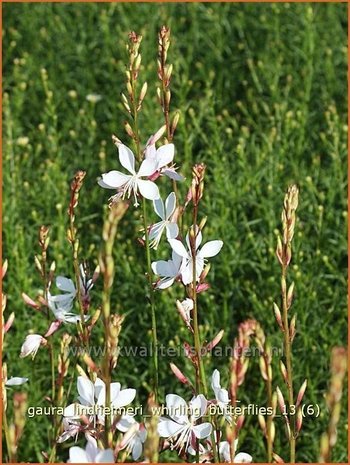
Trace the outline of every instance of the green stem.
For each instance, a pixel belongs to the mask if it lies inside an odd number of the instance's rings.
[[[282,265],[282,302],[284,334],[284,344],[285,354],[287,373],[287,378],[288,398],[290,411],[294,403],[293,385],[292,366],[292,359],[291,346],[289,325],[288,318],[287,290],[286,282],[287,267],[284,265]],[[290,425],[291,429],[290,444],[290,463],[295,463],[295,450],[296,446],[295,435],[295,415],[289,412]]]
[[[143,206],[143,219],[145,235],[145,245],[147,265],[147,275],[149,287],[150,297],[151,316],[152,332],[152,340],[153,344],[152,351],[153,360],[154,376],[154,382],[155,402],[158,402],[159,378],[158,380],[158,343],[157,332],[156,317],[155,302],[153,284],[152,285],[153,277],[151,263],[151,258],[149,240],[147,220],[146,204],[146,200],[143,198],[142,202]]]
[[[272,454],[273,450],[271,436],[271,431],[272,419],[273,421],[272,415],[268,415],[267,422],[267,429],[266,434],[267,432],[267,451],[268,463],[272,463]],[[271,408],[272,406],[272,384],[270,379],[268,379],[266,383],[267,388],[268,400],[268,407]]]

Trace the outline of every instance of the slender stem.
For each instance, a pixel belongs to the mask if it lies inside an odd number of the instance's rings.
[[[153,277],[151,262],[150,245],[149,241],[147,213],[146,201],[144,197],[142,200],[143,214],[143,226],[145,233],[145,245],[147,268],[147,274],[150,296],[149,296],[151,311],[152,351],[154,378],[154,384],[155,402],[158,402],[159,386],[158,363],[158,340],[157,335],[156,312],[153,284],[152,285]],[[134,140],[136,148],[136,156],[141,164],[142,157],[138,124],[138,110],[136,102],[136,82],[134,79],[131,83],[133,96],[132,100],[133,104],[133,114],[132,112]]]
[[[147,228],[148,227],[147,223],[146,200],[143,198],[142,202],[143,206],[143,219],[145,235],[145,245],[147,265],[147,275],[149,287],[150,295],[150,299],[152,332],[152,336],[153,348],[152,352],[153,360],[154,376],[154,380],[155,402],[158,402],[159,378],[158,380],[158,341],[157,334],[156,313],[154,291],[152,282],[153,280],[153,276],[151,264],[151,258],[149,240],[149,236]]]
[[[16,458],[13,456],[12,451],[11,441],[9,431],[6,414],[6,410],[4,408],[3,413],[3,429],[5,433],[5,437],[7,450],[8,454],[9,462],[12,463],[16,461]]]
[[[267,436],[267,449],[268,463],[272,463],[272,457],[273,447],[271,434],[272,416],[273,415],[268,415],[267,422],[266,430]],[[271,380],[269,377],[266,382],[268,398],[268,408],[272,408],[272,385]]]
[[[294,403],[293,385],[292,366],[292,359],[291,346],[289,325],[288,316],[287,291],[286,280],[287,270],[287,266],[282,265],[282,308],[283,312],[282,319],[283,317],[284,335],[284,344],[285,354],[287,373],[287,379],[288,397],[290,411]],[[290,463],[295,463],[295,415],[289,412],[289,418],[291,422],[290,451]]]

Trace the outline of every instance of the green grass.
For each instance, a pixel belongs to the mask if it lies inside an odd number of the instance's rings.
[[[259,321],[275,346],[281,343],[271,304],[279,297],[279,269],[274,253],[284,191],[292,181],[301,187],[292,275],[297,287],[294,309],[298,316],[298,331],[294,345],[295,385],[300,386],[305,376],[310,380],[305,402],[320,405],[320,417],[305,419],[296,459],[301,462],[317,461],[319,439],[329,420],[324,398],[329,377],[330,350],[333,346],[346,344],[347,329],[346,294],[347,148],[346,51],[347,9],[345,4],[106,4],[3,4],[4,95],[3,102],[4,256],[10,260],[5,286],[8,298],[7,314],[16,311],[16,320],[3,348],[10,375],[29,376],[29,405],[47,405],[46,396],[50,387],[47,353],[40,350],[34,362],[18,359],[21,344],[28,331],[45,332],[46,324],[38,313],[22,304],[21,291],[34,297],[41,284],[34,268],[33,254],[38,251],[37,234],[40,224],[52,225],[50,259],[56,259],[58,274],[73,276],[69,246],[65,238],[69,184],[77,168],[87,170],[77,218],[84,257],[94,265],[101,242],[101,229],[108,193],[96,185],[96,179],[105,170],[118,169],[117,153],[110,139],[113,132],[127,142],[123,127],[125,117],[119,99],[124,87],[125,42],[130,29],[143,34],[141,79],[148,81],[149,89],[141,119],[143,141],[163,123],[156,99],[156,75],[157,31],[164,22],[172,28],[172,43],[169,59],[174,65],[172,109],[181,109],[181,118],[175,138],[177,162],[188,179],[193,162],[205,162],[208,168],[201,216],[208,215],[205,239],[222,239],[225,245],[220,255],[213,260],[209,278],[212,290],[200,296],[200,320],[204,334],[209,338],[221,328],[225,329],[224,345],[233,340],[239,323],[250,316]],[[139,234],[138,211],[130,208],[120,229],[115,253],[117,273],[113,294],[113,309],[126,315],[120,343],[127,345],[149,344],[150,314],[145,300],[144,255],[136,240]],[[181,297],[180,286],[156,295],[160,341],[165,345],[174,344],[188,337],[175,311],[174,300]],[[138,390],[138,402],[145,403],[150,375],[148,358],[120,359],[114,379]],[[43,461],[41,451],[46,449],[49,418],[28,419],[18,457],[24,461]],[[249,417],[243,429],[239,448],[252,454],[255,462],[266,461],[263,440],[255,417]],[[240,390],[240,400],[263,405],[266,400],[256,360],[252,360],[245,384]],[[347,462],[347,409],[344,400],[333,462]],[[170,373],[167,358],[161,358],[161,394],[185,392]],[[220,368],[224,382],[229,379],[228,359],[215,358],[206,362],[207,375],[216,367]],[[275,449],[286,461],[288,456],[281,418]],[[94,105],[85,99],[91,93],[101,94],[102,100]],[[282,384],[278,368],[278,360],[274,360],[275,385]],[[100,304],[99,284],[93,294],[95,307]],[[164,243],[156,257],[170,255]],[[59,459],[67,459],[66,444],[60,450]],[[170,187],[163,179],[160,186],[164,195]],[[43,79],[41,68],[47,69],[47,80]],[[28,137],[28,144],[21,145],[22,137]],[[181,194],[185,195],[187,186],[180,186]],[[174,454],[161,460],[174,460]],[[176,360],[184,368],[183,358]]]

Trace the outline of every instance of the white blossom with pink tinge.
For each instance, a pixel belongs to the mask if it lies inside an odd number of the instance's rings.
[[[117,429],[125,434],[119,446],[120,450],[126,449],[128,453],[131,453],[133,460],[136,461],[141,457],[143,449],[143,444],[145,443],[147,436],[147,431],[144,425],[137,422],[132,416],[128,415],[124,415],[119,421],[116,425]]]
[[[98,183],[101,187],[109,189],[119,189],[118,197],[124,199],[125,197],[130,198],[132,193],[134,197],[134,204],[137,208],[139,204],[137,198],[139,192],[145,199],[156,200],[159,196],[159,192],[158,188],[154,182],[150,180],[141,178],[148,178],[157,171],[157,164],[155,160],[151,159],[144,159],[141,164],[139,169],[136,173],[135,166],[135,157],[132,151],[126,146],[124,144],[118,143],[119,160],[121,164],[130,174],[126,174],[116,170],[113,170],[103,174]]]
[[[219,253],[224,243],[220,240],[210,241],[204,244],[201,249],[199,249],[202,239],[202,233],[197,228],[197,232],[195,244],[196,251],[195,258],[195,262],[196,280],[198,281],[201,274],[204,268],[206,258],[214,257]],[[186,285],[190,284],[193,280],[193,260],[189,234],[186,235],[187,250],[181,241],[174,239],[168,240],[172,248],[178,255],[182,257],[182,262],[180,272],[182,278],[182,282]]]
[[[33,360],[40,346],[46,344],[46,340],[43,336],[36,334],[31,334],[27,336],[21,348],[20,357],[23,358],[29,356],[30,354]]]
[[[167,438],[171,443],[173,448],[182,451],[187,451],[190,446],[195,447],[197,439],[205,439],[212,433],[212,425],[207,422],[196,424],[205,414],[207,409],[207,401],[203,395],[194,396],[188,405],[185,400],[176,394],[168,394],[166,397],[166,408],[170,418],[161,417],[158,426],[158,433],[160,437]]]
[[[159,217],[161,221],[154,224],[150,227],[148,235],[150,242],[150,246],[155,249],[157,249],[162,235],[165,229],[166,235],[168,240],[176,238],[179,232],[178,225],[173,221],[171,219],[174,213],[176,206],[176,197],[174,192],[171,192],[164,203],[160,197],[152,202],[153,204],[155,212]]]
[[[74,446],[69,449],[69,459],[66,463],[115,463],[113,452],[111,449],[101,449],[97,447],[97,442],[94,438],[89,435],[86,435],[87,443],[85,449],[77,446]]]

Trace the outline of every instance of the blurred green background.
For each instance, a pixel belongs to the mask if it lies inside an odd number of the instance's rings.
[[[21,344],[29,331],[44,334],[47,324],[39,314],[22,303],[21,291],[35,297],[41,285],[32,256],[38,251],[37,234],[40,224],[52,225],[49,257],[57,262],[57,274],[73,277],[70,249],[65,236],[70,181],[78,168],[87,171],[77,216],[83,256],[93,268],[101,243],[101,228],[109,193],[95,183],[100,173],[120,167],[111,137],[113,133],[128,144],[123,127],[126,117],[119,100],[124,88],[125,43],[130,30],[143,34],[141,81],[147,80],[149,88],[140,122],[143,141],[164,123],[156,97],[157,30],[164,24],[171,26],[172,42],[168,60],[174,65],[171,108],[182,112],[175,138],[177,163],[188,180],[179,190],[185,196],[193,162],[207,163],[205,194],[200,215],[209,217],[203,238],[224,240],[221,255],[211,260],[210,291],[200,296],[200,319],[203,337],[211,338],[221,329],[226,329],[222,345],[230,344],[241,321],[252,316],[260,322],[273,345],[280,348],[281,340],[272,311],[272,302],[279,299],[279,268],[274,252],[284,192],[292,181],[300,186],[300,202],[291,277],[296,283],[297,334],[293,348],[296,390],[307,377],[309,384],[304,402],[320,405],[320,417],[305,419],[296,459],[301,462],[317,461],[319,439],[329,420],[324,398],[329,378],[330,351],[333,346],[346,344],[347,216],[347,6],[343,4],[41,4],[3,4],[3,254],[10,262],[4,287],[8,297],[7,315],[14,310],[17,318],[5,341],[4,354],[10,376],[28,376],[29,406],[49,405],[45,398],[50,387],[48,354],[41,349],[34,361],[18,358]],[[145,296],[146,289],[144,252],[136,240],[140,235],[139,211],[131,207],[123,220],[115,250],[117,273],[113,294],[113,309],[126,315],[120,344],[139,346],[149,344],[150,315]],[[174,299],[184,297],[180,285],[156,295],[160,342],[167,345],[190,339],[175,310]],[[113,379],[138,390],[137,402],[144,403],[150,378],[148,358],[121,358]],[[20,461],[44,461],[40,452],[47,449],[47,429],[51,418],[37,417],[27,421],[19,453]],[[242,431],[239,449],[250,453],[256,462],[266,461],[264,443],[256,417],[248,417]],[[264,405],[266,398],[257,359],[253,359],[239,397],[242,402]],[[334,462],[347,462],[347,410],[344,399],[337,444],[332,458]],[[161,396],[173,391],[191,398],[169,371],[169,358],[161,357]],[[206,359],[207,375],[219,367],[224,385],[229,378],[228,358]],[[281,418],[274,450],[289,460]],[[164,242],[152,259],[169,256],[169,248]],[[274,362],[274,386],[282,384],[277,358]],[[71,441],[59,448],[59,459],[66,460]],[[189,364],[180,356],[175,361],[187,373],[192,373]],[[93,307],[100,305],[99,282],[93,292]],[[163,197],[171,188],[166,179],[159,180]],[[161,460],[176,461],[175,454],[163,455]],[[102,333],[97,330],[96,345],[102,341]],[[54,337],[59,345],[62,329]],[[69,401],[76,400],[74,386]],[[74,334],[74,327],[64,328]],[[93,102],[95,94],[102,98]]]

